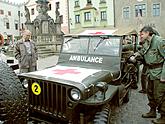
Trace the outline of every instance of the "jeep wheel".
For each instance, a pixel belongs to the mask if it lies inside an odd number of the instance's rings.
[[[0,121],[4,122],[2,123],[5,124],[26,124],[27,122],[28,108],[26,100],[26,95],[22,86],[22,85],[17,76],[11,68],[5,63],[1,61],[0,62]]]
[[[110,122],[110,109],[111,108],[108,107],[104,108],[101,112],[97,112],[94,118],[94,124],[109,124]]]

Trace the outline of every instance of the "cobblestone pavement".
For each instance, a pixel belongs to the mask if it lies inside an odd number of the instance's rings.
[[[146,94],[142,94],[138,93],[138,90],[131,90],[130,94],[130,98],[129,102],[116,109],[115,112],[112,113],[112,124],[151,124],[151,120],[153,119],[146,119],[141,117],[142,114],[148,112],[149,108],[147,105],[148,101],[147,99],[147,95]]]

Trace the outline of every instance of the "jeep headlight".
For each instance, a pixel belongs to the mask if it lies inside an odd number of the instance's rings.
[[[79,90],[77,89],[73,89],[70,91],[70,95],[73,100],[77,101],[81,99],[81,94]]]
[[[23,87],[26,89],[28,88],[28,80],[26,79],[25,78],[22,82]]]

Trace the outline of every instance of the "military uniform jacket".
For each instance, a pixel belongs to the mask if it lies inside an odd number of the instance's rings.
[[[29,43],[30,43],[31,55],[28,54],[27,49],[24,43],[25,42],[24,39],[19,40],[17,43],[16,43],[14,51],[15,57],[18,61],[19,63],[20,68],[27,68],[32,67],[37,65],[38,54],[37,53],[37,49],[34,42],[30,40]],[[31,60],[30,64],[29,61],[29,60]]]
[[[159,36],[153,35],[153,36],[150,42],[148,41],[146,41],[143,45],[143,47],[141,51],[140,50],[141,56],[142,54],[145,60],[145,63],[150,66],[148,69],[148,73],[150,77],[151,80],[159,79],[164,82],[165,80],[165,40],[162,40]],[[154,69],[154,65],[157,64],[162,64],[162,66],[160,67],[155,67]],[[151,67],[153,66],[153,68],[149,68]]]

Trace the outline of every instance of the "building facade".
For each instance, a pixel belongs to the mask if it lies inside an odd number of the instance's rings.
[[[79,33],[85,30],[90,29],[110,29],[114,28],[114,0],[68,0],[69,12],[68,10],[69,19],[68,17],[70,33]]]
[[[56,7],[56,2],[59,2],[59,9],[60,15],[64,16],[63,17],[63,22],[61,26],[63,32],[66,34],[68,33],[68,8],[67,4],[68,6],[67,0],[46,0],[49,2],[48,5],[49,8],[48,15],[55,20],[56,18],[56,13],[55,15]],[[33,21],[36,17],[38,15],[37,6],[36,0],[30,0],[28,4],[26,6],[28,7],[30,14],[31,21]]]
[[[2,34],[6,42],[11,42],[12,40],[12,42],[20,36],[21,31],[24,27],[24,24],[25,20],[23,8],[24,8],[23,4],[21,5],[20,3],[19,5],[14,3],[8,2],[1,0],[0,1],[0,34]]]
[[[119,30],[124,28],[135,29],[138,31],[144,26],[146,26],[146,25],[154,27],[159,32],[161,36],[165,38],[165,27],[164,23],[165,17],[165,1],[163,0],[126,0],[118,1],[120,0],[115,0],[115,24],[117,29]]]

